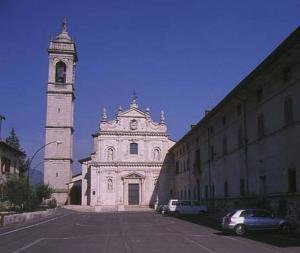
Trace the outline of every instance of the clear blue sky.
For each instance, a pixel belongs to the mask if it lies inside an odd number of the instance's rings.
[[[189,129],[191,124],[199,121],[205,110],[213,107],[275,48],[285,38],[300,24],[300,0],[253,0],[249,1],[231,0],[224,1],[206,0],[108,0],[104,1],[100,0],[50,0],[0,0],[0,113],[6,117],[3,127],[2,137],[6,137],[11,127],[15,128],[23,146],[29,156],[44,143],[46,102],[46,88],[48,69],[47,47],[51,34],[57,35],[61,28],[61,20],[65,15],[68,20],[70,33],[76,42],[79,59],[77,67],[75,118],[74,160],[77,160],[90,154],[92,150],[92,135],[98,127],[101,110],[105,106],[111,119],[119,106],[128,107],[133,90],[137,91],[140,108],[150,107],[154,119],[158,121],[160,109],[165,110],[170,137],[176,140],[180,139]],[[41,156],[35,159],[35,165],[43,160]],[[74,167],[77,172],[80,165],[75,161]]]

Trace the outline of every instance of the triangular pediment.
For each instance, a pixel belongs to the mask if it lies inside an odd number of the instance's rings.
[[[143,179],[146,177],[136,172],[132,172],[128,174],[123,176],[122,179]]]
[[[145,117],[147,116],[146,113],[136,108],[131,108],[133,109],[130,109],[119,114],[118,116],[121,117]]]

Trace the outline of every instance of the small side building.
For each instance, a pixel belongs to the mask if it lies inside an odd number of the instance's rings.
[[[0,184],[3,184],[7,179],[10,176],[14,175],[19,176],[19,173],[20,161],[25,155],[25,153],[11,146],[5,142],[1,140],[0,141]]]

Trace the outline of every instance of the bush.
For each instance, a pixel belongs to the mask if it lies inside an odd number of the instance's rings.
[[[41,204],[44,199],[49,199],[51,196],[52,190],[49,186],[49,185],[44,184],[40,184],[35,190],[36,196]]]
[[[6,182],[4,186],[4,191],[8,201],[10,202],[14,209],[19,210],[23,210],[25,203],[29,198],[29,197],[32,193],[32,190],[30,186],[29,186],[24,178],[12,177],[10,177]]]
[[[7,200],[10,204],[10,209],[16,211],[16,212],[31,211],[38,209],[40,203],[36,193],[28,183],[26,179],[27,178],[19,177],[10,177],[6,182],[4,185],[4,192]]]

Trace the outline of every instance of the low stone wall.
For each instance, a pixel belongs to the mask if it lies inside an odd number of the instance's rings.
[[[45,211],[30,212],[17,214],[4,214],[6,213],[0,214],[0,226],[5,226],[18,223],[35,220],[46,217],[53,214],[54,213],[56,209],[49,209]]]

